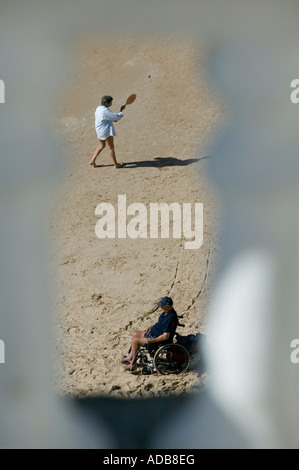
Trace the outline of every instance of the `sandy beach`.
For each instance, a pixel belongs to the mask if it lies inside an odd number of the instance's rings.
[[[119,358],[128,351],[133,331],[145,329],[157,321],[160,309],[154,304],[165,294],[173,298],[175,308],[186,327],[177,329],[180,334],[205,333],[211,288],[217,269],[217,218],[219,202],[206,170],[209,157],[206,150],[210,140],[216,132],[225,114],[224,106],[210,87],[205,74],[205,52],[183,38],[147,36],[141,37],[93,37],[75,46],[73,66],[67,88],[60,99],[55,123],[64,161],[64,180],[58,183],[52,219],[53,259],[53,281],[56,291],[54,310],[57,314],[55,329],[57,366],[56,385],[61,394],[74,397],[107,396],[122,398],[134,398],[193,393],[208,383],[208,373],[201,375],[195,370],[177,376],[135,375],[125,372]],[[203,203],[203,245],[198,249],[186,249],[183,234],[181,238],[114,238],[99,239],[94,232],[99,217],[94,212],[100,203],[111,203],[116,209],[119,195],[126,195],[127,205],[140,202],[148,209],[150,203]],[[118,160],[125,163],[124,169],[114,169],[108,149],[104,149],[97,161],[101,166],[93,168],[88,163],[98,143],[94,127],[94,113],[102,96],[108,94],[113,97],[112,111],[117,112],[130,93],[136,93],[137,100],[125,109],[123,119],[116,123],[115,151]]]

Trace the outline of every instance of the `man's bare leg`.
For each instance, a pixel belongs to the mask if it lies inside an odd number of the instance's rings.
[[[89,165],[93,166],[97,166],[95,164],[96,159],[101,152],[105,147],[106,146],[106,142],[99,139],[100,143],[96,149],[91,160],[90,159]]]
[[[114,140],[113,136],[109,136],[111,137],[108,137],[107,142],[106,140],[109,150],[110,154],[114,164],[114,168],[119,168],[123,166],[123,164],[117,162],[114,147]]]
[[[137,352],[139,348],[145,344],[146,340],[146,338],[144,338],[144,331],[137,331],[133,333],[132,338],[132,345],[130,353],[128,356],[123,358],[122,361],[126,361],[130,363],[129,364],[126,368],[130,368]]]

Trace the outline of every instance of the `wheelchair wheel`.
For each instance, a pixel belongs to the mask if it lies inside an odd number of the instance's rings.
[[[165,375],[170,374],[179,374],[183,372],[188,368],[190,360],[190,356],[187,350],[181,345],[173,343],[163,346],[158,349],[154,357],[154,366],[158,373]]]

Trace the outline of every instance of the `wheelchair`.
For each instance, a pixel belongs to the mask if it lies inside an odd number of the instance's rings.
[[[170,343],[162,345],[158,343],[157,347],[150,347],[153,345],[147,345],[139,350],[136,354],[135,359],[133,363],[137,362],[142,366],[141,373],[144,375],[148,375],[156,372],[163,375],[174,374],[180,374],[188,369],[190,361],[190,356],[187,350],[183,346],[176,343]]]
[[[144,375],[149,375],[155,373],[163,375],[174,374],[180,374],[188,369],[190,362],[190,357],[189,353],[185,347],[175,342],[171,342],[163,341],[165,342],[148,344],[143,346],[138,350],[132,363],[132,366],[136,364],[137,366],[141,367],[141,373]]]

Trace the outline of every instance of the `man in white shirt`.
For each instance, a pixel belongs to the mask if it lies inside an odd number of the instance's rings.
[[[95,115],[95,127],[100,144],[96,149],[92,158],[89,164],[95,167],[97,166],[95,162],[97,157],[105,147],[107,142],[109,150],[111,156],[114,164],[114,168],[119,168],[123,166],[123,163],[117,163],[114,147],[114,137],[116,134],[113,124],[113,122],[119,121],[123,116],[122,112],[126,105],[121,106],[119,113],[114,113],[108,109],[112,104],[113,97],[106,95],[101,98],[101,105],[96,108]]]

